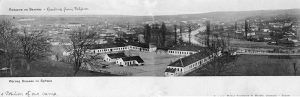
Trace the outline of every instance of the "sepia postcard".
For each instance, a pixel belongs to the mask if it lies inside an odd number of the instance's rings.
[[[121,96],[138,97],[184,97],[188,96],[227,97],[300,97],[300,71],[300,0],[0,0],[0,97],[117,97]]]

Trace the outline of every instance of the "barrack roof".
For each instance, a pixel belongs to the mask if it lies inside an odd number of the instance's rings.
[[[218,52],[215,50],[206,49],[202,51],[195,54],[193,54],[189,56],[182,58],[179,59],[167,66],[181,67],[185,67],[191,64],[204,58],[207,57],[212,54]]]
[[[144,63],[144,60],[139,56],[128,56],[130,57],[125,57],[121,59],[124,61],[131,61],[135,60],[139,63]]]

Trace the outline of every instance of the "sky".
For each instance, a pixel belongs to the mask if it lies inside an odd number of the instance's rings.
[[[138,16],[153,15],[164,15],[187,14],[202,13],[218,11],[238,11],[261,10],[284,9],[289,9],[300,8],[300,0],[0,0],[0,15],[134,15]],[[77,10],[69,11],[71,10],[65,12],[56,10],[57,11],[50,11],[46,8],[54,9],[65,8],[72,9],[75,7],[87,8],[88,10],[79,11]],[[30,8],[39,9],[43,9],[40,11],[9,11],[9,8],[14,9],[26,9]]]

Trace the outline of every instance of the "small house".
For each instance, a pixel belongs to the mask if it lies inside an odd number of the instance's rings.
[[[127,57],[124,53],[113,53],[109,54],[105,54],[104,59],[104,61],[109,62],[114,62],[118,59],[120,58]]]
[[[120,59],[116,60],[116,64],[120,65],[121,66],[137,66],[144,65],[144,60],[139,56],[131,56],[127,57],[119,58]]]

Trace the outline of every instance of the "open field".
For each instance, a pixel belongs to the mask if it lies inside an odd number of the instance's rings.
[[[293,64],[296,63],[296,67],[299,68],[300,68],[300,60],[299,62],[300,57],[298,56],[274,56],[256,55],[240,55],[236,60],[228,64],[227,66],[231,66],[231,68],[225,71],[218,75],[229,76],[289,76],[294,75],[294,68]],[[213,73],[205,68],[203,68],[198,70],[192,74],[189,75],[191,76],[196,76],[203,75],[207,76],[213,75]],[[297,75],[300,75],[300,73],[298,70]]]

